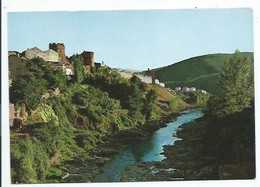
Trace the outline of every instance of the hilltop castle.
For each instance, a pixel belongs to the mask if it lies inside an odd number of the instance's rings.
[[[12,75],[19,74],[23,74],[27,71],[25,66],[26,62],[34,58],[39,57],[43,59],[47,62],[48,62],[51,67],[55,69],[62,69],[66,75],[73,75],[74,73],[74,69],[73,65],[72,58],[67,57],[65,51],[65,45],[62,43],[49,43],[49,49],[45,51],[43,51],[40,49],[36,47],[31,48],[26,50],[21,53],[20,53],[16,51],[9,51],[9,68],[10,72]],[[94,52],[90,51],[84,51],[78,56],[81,56],[83,60],[83,64],[85,68],[84,72],[87,74],[89,73],[91,68],[94,67],[98,68],[102,65],[101,64],[94,61]]]
[[[69,61],[65,54],[65,45],[62,43],[50,43],[49,46],[49,50],[43,51],[36,47],[31,48],[24,51],[21,56],[23,56],[29,59],[32,59],[36,57],[39,57],[43,59],[48,62],[59,62],[63,64],[68,64],[69,62]]]

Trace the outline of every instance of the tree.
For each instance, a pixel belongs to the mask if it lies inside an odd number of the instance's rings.
[[[46,86],[47,88],[47,81],[41,78],[37,77],[34,73],[30,72],[27,72],[25,76],[21,77],[18,77],[13,79],[12,87],[10,87],[10,102],[17,104],[22,105],[22,103],[26,104],[26,107],[32,110],[36,109],[41,99],[41,95],[47,91]]]
[[[74,79],[77,83],[81,83],[84,79],[84,68],[83,64],[82,59],[80,56],[76,56],[72,59],[74,66],[74,70],[75,72]]]
[[[252,61],[248,58],[242,56],[240,52],[237,49],[235,53],[228,61],[227,60],[224,64],[221,74],[220,83],[219,81],[222,92],[222,97],[218,98],[210,99],[209,104],[209,109],[213,111],[209,112],[214,116],[219,117],[224,117],[234,113],[243,111],[244,108],[250,107],[251,101],[254,95],[253,82],[253,78],[251,69],[252,67]]]
[[[154,109],[154,105],[157,98],[157,94],[155,90],[151,89],[151,91],[150,89],[146,95],[146,100],[144,101],[144,105],[143,112],[146,118],[146,120],[149,120],[151,118],[152,110]]]

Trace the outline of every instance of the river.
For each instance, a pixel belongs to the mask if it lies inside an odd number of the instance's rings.
[[[179,130],[181,125],[192,121],[203,116],[203,113],[199,110],[192,109],[188,110],[182,111],[180,116],[174,121],[169,123],[166,127],[161,128],[153,133],[153,135],[140,142],[134,144],[129,146],[122,151],[118,154],[113,157],[104,167],[104,172],[96,177],[96,182],[115,182],[120,181],[121,175],[124,170],[126,166],[134,164],[140,162],[148,162],[161,161],[165,158],[164,154],[163,146],[168,145],[173,145],[175,141],[179,140],[175,133]]]

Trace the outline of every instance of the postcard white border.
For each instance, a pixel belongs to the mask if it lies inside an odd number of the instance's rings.
[[[170,0],[2,0],[2,22],[2,39],[1,45],[2,49],[1,53],[2,73],[1,71],[2,91],[1,95],[2,97],[2,117],[2,132],[2,143],[1,147],[2,151],[2,185],[5,187],[11,186],[22,187],[42,186],[43,187],[48,186],[52,187],[61,186],[128,186],[147,186],[151,187],[160,185],[167,186],[198,186],[202,187],[215,186],[232,186],[243,187],[260,186],[259,177],[259,159],[260,155],[259,148],[260,137],[259,139],[260,121],[259,113],[260,99],[256,96],[260,96],[259,84],[260,76],[259,72],[260,68],[260,59],[259,55],[260,49],[259,43],[260,39],[260,0],[235,0],[231,1],[221,0]],[[8,52],[7,29],[7,12],[40,11],[71,11],[104,10],[137,10],[160,9],[193,9],[195,8],[252,8],[254,12],[254,41],[255,63],[255,89],[256,119],[256,155],[257,168],[256,179],[252,180],[241,180],[219,181],[200,181],[168,182],[155,182],[121,183],[85,183],[57,184],[17,185],[12,185],[10,182],[10,165],[9,132],[9,117],[8,113],[9,107],[8,94]]]

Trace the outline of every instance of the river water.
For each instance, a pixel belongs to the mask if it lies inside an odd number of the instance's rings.
[[[104,167],[104,172],[100,175],[96,177],[96,182],[115,182],[120,181],[121,175],[124,170],[126,166],[140,162],[146,162],[161,161],[166,158],[163,154],[163,146],[168,145],[173,145],[175,141],[180,139],[175,136],[178,129],[179,131],[181,125],[192,121],[203,116],[203,114],[200,110],[190,109],[191,110],[186,110],[182,112],[180,116],[175,121],[171,122],[165,127],[161,128],[154,132],[152,136],[148,137],[144,140],[133,145],[131,145],[126,148],[118,154],[113,157]]]

